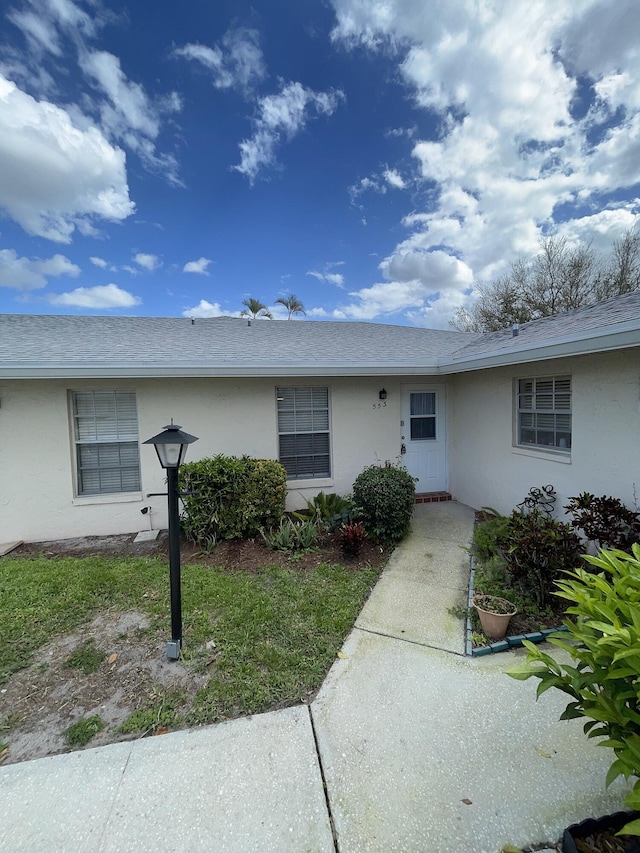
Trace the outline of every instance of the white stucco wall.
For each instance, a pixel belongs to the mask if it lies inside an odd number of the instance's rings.
[[[149,529],[149,515],[140,514],[143,507],[150,506],[153,528],[166,528],[166,497],[145,497],[148,493],[165,491],[163,475],[153,447],[141,445],[141,493],[75,498],[74,452],[69,411],[69,391],[125,389],[136,391],[140,441],[152,436],[172,419],[200,440],[189,448],[188,461],[219,453],[277,459],[277,436],[275,387],[280,384],[322,385],[330,388],[332,460],[332,479],[289,483],[288,508],[300,508],[320,490],[348,493],[356,476],[366,465],[396,458],[399,450],[400,381],[375,379],[318,379],[313,381],[282,379],[217,379],[102,381],[4,381],[0,386],[0,542],[20,539],[27,541],[132,532]],[[385,407],[378,407],[378,393],[383,384],[389,392]]]
[[[637,350],[624,350],[618,352],[544,362],[520,368],[499,368],[452,377],[449,386],[450,421],[449,446],[450,488],[455,498],[475,508],[488,505],[506,514],[522,500],[532,486],[554,484],[558,494],[556,505],[558,517],[564,517],[562,507],[568,497],[586,491],[599,495],[613,495],[633,508],[636,498],[640,501],[640,356]],[[514,417],[513,384],[518,377],[572,375],[572,447],[570,456],[514,447]]]

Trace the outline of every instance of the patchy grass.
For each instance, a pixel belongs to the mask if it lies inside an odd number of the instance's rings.
[[[68,727],[64,732],[67,743],[70,747],[78,747],[85,746],[91,739],[96,734],[104,729],[105,725],[104,721],[98,716],[94,715],[80,720]]]
[[[205,686],[192,696],[184,696],[170,686],[160,689],[149,707],[140,708],[123,724],[128,732],[144,732],[164,726],[195,725],[285,706],[307,699],[317,690],[378,576],[380,567],[320,563],[316,566],[268,565],[251,572],[207,565],[182,565],[184,664],[208,676]],[[150,617],[150,634],[170,636],[168,568],[162,558],[121,558],[105,557],[25,558],[20,556],[0,559],[0,645],[6,651],[0,664],[0,684],[7,681],[11,674],[29,665],[36,650],[50,641],[87,625],[98,613],[140,610]],[[72,654],[85,674],[100,664],[104,654],[88,640]]]
[[[76,649],[68,658],[66,662],[67,667],[81,669],[84,674],[88,675],[97,671],[106,656],[106,653],[96,648],[94,638],[89,638]]]

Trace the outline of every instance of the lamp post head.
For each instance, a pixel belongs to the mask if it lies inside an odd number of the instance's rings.
[[[161,465],[164,469],[173,468],[178,468],[183,463],[188,445],[198,440],[198,438],[182,431],[180,426],[172,423],[164,427],[162,432],[143,442],[145,444],[150,444],[154,445]]]

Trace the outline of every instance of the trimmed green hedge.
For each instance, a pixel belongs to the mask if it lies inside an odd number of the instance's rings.
[[[183,465],[179,473],[179,485],[182,493],[193,492],[182,497],[184,508],[181,520],[182,530],[189,539],[207,550],[213,548],[218,540],[242,538],[256,535],[261,527],[269,528],[278,525],[285,511],[286,489],[286,470],[280,463],[272,460],[219,455]]]
[[[414,507],[415,493],[415,480],[404,468],[391,465],[382,467],[374,465],[365,469],[356,479],[353,485],[353,499],[361,519],[368,534],[381,541],[391,543],[400,541],[407,532]]]

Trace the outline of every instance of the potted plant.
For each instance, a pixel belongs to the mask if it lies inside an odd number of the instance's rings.
[[[635,779],[634,787],[624,802],[631,811],[640,811],[640,546],[634,543],[631,554],[619,550],[603,551],[596,557],[584,557],[596,570],[576,569],[567,573],[567,580],[558,581],[555,594],[571,602],[566,612],[571,616],[564,621],[569,633],[568,641],[557,635],[549,638],[550,642],[568,653],[572,663],[563,664],[527,640],[523,644],[528,650],[526,665],[510,669],[508,674],[517,679],[540,678],[537,696],[554,686],[572,697],[560,719],[587,718],[583,728],[589,738],[604,737],[600,745],[612,748],[615,756],[606,778],[607,786],[619,776]],[[621,832],[628,835],[640,835],[640,814],[630,814]]]
[[[478,613],[482,628],[485,634],[495,640],[502,640],[506,635],[510,620],[517,610],[514,604],[503,598],[482,593],[476,593],[472,599],[472,603]]]

